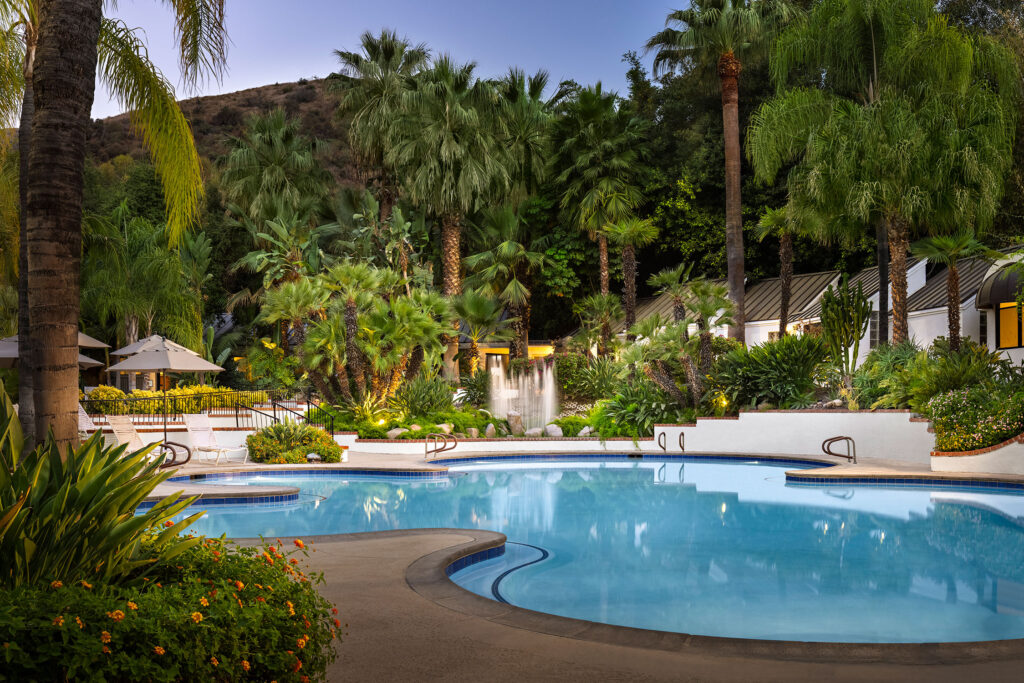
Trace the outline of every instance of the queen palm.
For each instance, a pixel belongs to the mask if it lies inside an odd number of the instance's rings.
[[[622,253],[622,270],[624,285],[625,328],[629,330],[636,323],[636,280],[637,274],[636,249],[649,245],[657,238],[659,230],[650,219],[643,219],[632,217],[611,225],[606,229],[608,236],[612,242],[620,246]],[[636,338],[630,331],[629,340]]]
[[[678,323],[684,320],[687,314],[686,301],[689,294],[689,282],[693,264],[681,264],[673,268],[667,268],[651,276],[648,280],[649,285],[657,288],[658,294],[667,294],[671,297],[673,304],[673,321]]]
[[[646,123],[633,115],[626,105],[617,106],[615,93],[603,91],[601,83],[578,92],[576,97],[564,104],[552,132],[555,155],[552,162],[556,175],[555,183],[559,190],[561,208],[581,230],[585,231],[598,242],[600,289],[601,294],[608,295],[610,279],[606,227],[628,217],[641,199],[636,173],[643,152],[642,141]]]
[[[946,284],[947,292],[948,336],[950,349],[954,351],[959,350],[961,341],[959,261],[963,259],[980,258],[995,260],[1003,255],[978,242],[972,230],[964,230],[954,234],[930,236],[913,244],[911,250],[914,256],[925,259],[930,263],[945,266],[948,271]]]
[[[650,38],[646,49],[657,50],[654,64],[656,73],[661,67],[715,66],[721,90],[725,155],[726,219],[726,240],[729,292],[735,308],[735,324],[730,329],[730,335],[742,341],[744,337],[744,298],[745,276],[741,196],[741,156],[739,122],[739,81],[743,59],[765,49],[781,25],[796,16],[797,11],[787,0],[693,0],[689,9],[671,11],[666,20],[667,28]]]
[[[797,231],[796,223],[791,217],[791,212],[785,207],[774,209],[767,209],[759,221],[757,228],[757,234],[762,241],[770,236],[779,238],[780,282],[780,317],[778,334],[779,338],[786,336],[789,317],[789,310],[793,272],[793,237]]]
[[[29,318],[20,320],[19,337],[29,356],[21,374],[32,378],[33,388],[21,396],[22,415],[39,437],[52,428],[60,444],[76,439],[77,339],[84,144],[97,75],[132,114],[132,122],[150,150],[164,186],[172,237],[191,224],[198,214],[202,192],[199,162],[189,128],[176,103],[173,88],[150,61],[139,34],[122,23],[102,16],[103,2],[76,0],[46,6],[43,13],[30,1],[5,3],[1,9],[5,55],[22,53],[22,60],[5,60],[0,82],[0,110],[10,113],[21,104],[20,146],[22,163],[24,238],[20,241],[27,257],[21,264],[25,277],[20,298]],[[186,85],[191,86],[204,74],[219,75],[224,63],[227,40],[224,24],[223,0],[199,0],[187,3],[165,0],[173,12],[181,69]],[[12,71],[17,64],[24,70],[20,75]],[[27,406],[36,407],[36,420]],[[12,41],[22,41],[16,52]]]
[[[385,29],[378,36],[366,31],[360,37],[361,52],[338,50],[334,52],[341,64],[340,72],[331,77],[328,88],[339,95],[338,115],[351,115],[348,131],[349,140],[365,173],[376,176],[377,192],[380,202],[380,221],[387,221],[397,196],[396,180],[385,160],[386,153],[392,144],[396,121],[402,113],[402,96],[411,87],[411,80],[428,65],[429,50],[424,42],[414,46],[405,37],[400,37],[393,31]]]
[[[505,308],[501,301],[480,290],[469,289],[453,301],[453,310],[463,322],[463,334],[470,340],[470,376],[475,376],[481,364],[480,343],[490,341],[503,341],[512,337],[512,325],[516,322],[516,318],[503,318]]]

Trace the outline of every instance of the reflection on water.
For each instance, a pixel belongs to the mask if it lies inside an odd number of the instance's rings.
[[[505,577],[500,591],[512,604],[568,616],[647,628],[740,637],[871,642],[981,640],[1024,637],[1024,496],[920,489],[786,487],[782,468],[752,464],[643,461],[639,462],[511,464],[463,467],[464,475],[439,481],[369,479],[255,478],[251,482],[301,486],[304,496],[300,505],[265,510],[255,506],[215,508],[196,525],[200,533],[271,537],[423,527],[466,527],[498,530],[513,540],[547,548],[551,558]],[[490,561],[500,575],[506,558]]]

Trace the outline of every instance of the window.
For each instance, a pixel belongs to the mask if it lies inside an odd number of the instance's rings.
[[[1000,303],[996,313],[996,328],[997,348],[1001,349],[1022,347],[1022,329],[1020,308],[1016,302]]]
[[[878,346],[879,318],[879,313],[875,311],[870,314],[869,331],[869,348],[873,349]]]

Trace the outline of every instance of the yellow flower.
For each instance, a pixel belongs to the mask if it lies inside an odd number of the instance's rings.
[[[219,666],[219,662],[215,656],[211,656],[210,660],[212,665],[215,667]]]
[[[241,581],[240,581],[235,580],[235,585],[238,590],[243,590],[245,586]]]
[[[266,349],[275,349],[277,345],[273,342],[265,339],[262,342]]]
[[[200,604],[205,607],[209,605],[209,601],[205,597],[201,597],[200,600]]]
[[[81,585],[87,589],[92,589],[93,586],[87,582],[83,580],[82,582],[81,580]]]
[[[197,611],[191,614],[191,618],[194,622],[198,624],[199,623],[203,620],[203,614]]]
[[[163,647],[159,646],[155,646],[154,649],[155,654],[160,655],[164,655],[166,651]]]
[[[300,549],[304,549],[305,547],[304,542],[300,539],[295,539],[294,541],[294,545]]]
[[[127,601],[127,607],[132,610],[137,610],[138,608],[137,604],[131,601]]]
[[[102,643],[108,643],[111,641],[111,637],[110,633],[106,631],[102,631],[101,634],[100,639]]]
[[[295,615],[294,604],[290,601],[286,601],[286,605],[288,609],[290,617]]]
[[[62,616],[58,616],[53,620],[53,624],[57,626],[58,627],[62,627],[64,623],[64,619]]]
[[[50,583],[50,585],[52,589],[58,589],[62,587],[64,587],[63,586],[62,582],[56,580]]]
[[[116,622],[122,621],[125,617],[125,613],[120,610],[115,610],[111,612],[107,612],[107,616]]]

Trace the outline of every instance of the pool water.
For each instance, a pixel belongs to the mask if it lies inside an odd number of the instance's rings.
[[[807,641],[872,642],[981,641],[1024,637],[1024,495],[981,489],[852,487],[787,485],[783,472],[796,466],[760,462],[662,461],[644,460],[498,462],[461,464],[437,480],[343,474],[337,477],[249,475],[216,483],[293,485],[302,490],[298,503],[266,506],[235,505],[212,508],[193,528],[207,535],[276,537],[430,527],[477,528],[503,532],[509,539],[506,555],[459,570],[452,578],[466,589],[528,609],[610,624],[714,636]]]

